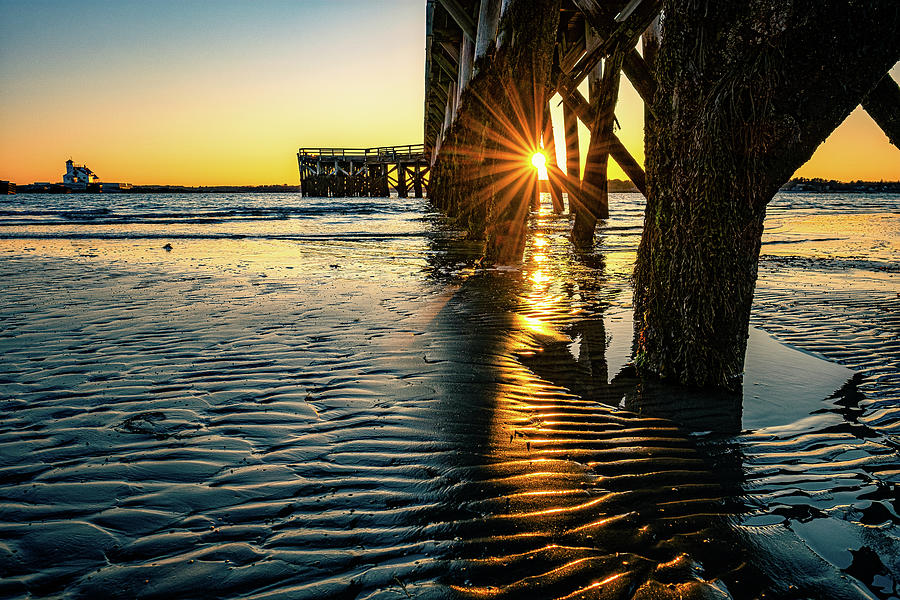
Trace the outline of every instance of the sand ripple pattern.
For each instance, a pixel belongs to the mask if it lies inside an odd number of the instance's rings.
[[[622,228],[600,231],[597,254],[568,253],[566,218],[539,217],[522,269],[477,270],[451,236],[416,235],[403,242],[303,242],[309,262],[289,271],[223,273],[177,262],[178,243],[167,268],[76,258],[6,255],[0,267],[3,304],[0,314],[0,597],[388,599],[417,598],[890,598],[900,596],[897,437],[897,312],[885,283],[839,293],[821,286],[820,275],[794,265],[784,281],[764,258],[753,318],[783,340],[844,362],[862,376],[788,425],[741,431],[741,406],[696,401],[690,425],[663,410],[675,393],[642,386],[623,364],[612,327],[630,308],[629,277],[640,207],[629,206]]]
[[[45,261],[40,282],[58,291],[53,295],[35,295],[34,261],[10,259],[2,267],[9,309],[3,313],[0,523],[3,534],[3,597],[120,597],[379,598],[490,595],[517,597],[529,589],[543,597],[597,596],[666,583],[694,585],[704,580],[685,543],[659,547],[679,536],[700,537],[721,515],[721,493],[690,440],[671,424],[581,399],[524,366],[529,354],[550,343],[533,325],[541,318],[551,333],[574,321],[559,303],[524,311],[520,273],[482,274],[462,283],[415,290],[345,280],[317,287],[296,281],[197,279],[177,274],[85,266],[71,261]]]
[[[433,580],[448,520],[439,473],[452,463],[457,447],[432,435],[430,408],[434,394],[396,368],[415,360],[425,368],[420,351],[400,346],[382,351],[377,339],[413,336],[397,330],[366,288],[332,285],[316,291],[289,282],[269,283],[268,295],[254,285],[117,269],[89,269],[61,261],[41,265],[44,281],[58,293],[36,297],[30,274],[37,265],[7,261],[2,268],[10,308],[2,317],[3,412],[0,421],[0,528],[3,532],[0,596],[69,597],[356,597],[349,590],[383,590],[392,598],[412,573],[417,580]]]

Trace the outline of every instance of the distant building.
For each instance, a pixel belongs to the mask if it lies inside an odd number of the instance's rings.
[[[66,172],[63,176],[63,184],[74,189],[84,189],[90,184],[97,183],[99,180],[98,176],[94,173],[85,165],[75,165],[71,159],[66,161]]]
[[[74,191],[100,192],[105,191],[123,191],[132,189],[132,184],[121,182],[100,182],[98,176],[85,165],[75,165],[73,161],[70,159],[66,161],[66,172],[63,176],[62,186]],[[43,184],[35,183],[35,187]]]

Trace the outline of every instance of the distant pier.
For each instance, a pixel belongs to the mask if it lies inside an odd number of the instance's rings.
[[[302,196],[332,197],[346,197],[361,196],[384,197],[389,196],[391,188],[395,188],[399,197],[423,197],[426,190],[430,162],[426,157],[424,144],[378,147],[361,149],[357,148],[299,148],[297,155]]]

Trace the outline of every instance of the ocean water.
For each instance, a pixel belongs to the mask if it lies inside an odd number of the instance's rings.
[[[302,198],[298,195],[22,195],[0,199],[0,597],[95,598],[900,598],[900,197],[888,195],[779,194],[768,209],[743,394],[732,398],[639,383],[627,367],[631,338],[630,274],[641,229],[643,201],[640,195],[613,194],[610,221],[597,232],[595,251],[575,254],[566,239],[571,219],[542,210],[534,214],[522,265],[483,270],[476,251],[421,199]]]

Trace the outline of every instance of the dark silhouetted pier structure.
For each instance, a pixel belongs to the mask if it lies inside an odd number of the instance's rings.
[[[502,29],[501,22],[510,12],[530,10],[532,6],[556,4],[559,16],[558,24],[549,54],[552,64],[547,85],[557,96],[545,100],[562,103],[564,126],[554,134],[546,105],[538,144],[549,157],[547,164],[554,211],[563,212],[562,192],[569,198],[569,210],[576,214],[573,236],[583,242],[591,239],[597,221],[609,218],[607,169],[610,158],[617,163],[641,194],[648,195],[646,172],[615,133],[615,113],[621,78],[627,78],[645,105],[645,127],[658,120],[653,104],[658,85],[654,68],[662,33],[660,17],[664,0],[532,0],[426,0],[424,147],[432,167],[465,110],[466,92],[481,69],[493,63],[497,50],[506,43],[505,37],[527,35],[528,19],[518,23],[519,29]],[[900,145],[900,88],[888,73],[862,100],[862,105],[895,145]],[[580,167],[579,121],[589,131],[589,139],[583,174]],[[508,90],[478,90],[474,94],[478,101],[498,106],[497,98]],[[556,164],[555,147],[565,146],[566,163],[561,170]],[[456,147],[450,154],[464,159],[479,149]],[[478,123],[480,127],[495,125],[501,120],[494,115],[492,123]],[[587,81],[588,95],[582,94],[580,83]],[[534,64],[541,61],[536,55],[528,58]],[[520,57],[534,52],[527,48]],[[468,173],[475,180],[481,173]]]
[[[423,144],[362,148],[299,148],[297,155],[302,196],[331,197],[354,197],[359,196],[388,197],[392,188],[396,190],[399,197],[424,197],[430,165],[425,153]]]
[[[425,0],[424,147],[429,159],[429,199],[474,240],[482,240],[484,257],[488,263],[516,264],[524,255],[528,220],[541,186],[529,159],[544,152],[554,212],[563,212],[565,195],[572,218],[572,242],[578,249],[595,247],[595,226],[609,218],[608,164],[614,160],[648,200],[634,270],[635,364],[639,371],[693,386],[735,388],[741,377],[767,203],[860,103],[894,144],[900,144],[900,86],[888,73],[900,58],[900,11],[895,0],[869,0],[863,4],[838,0],[793,0],[789,2],[682,2],[678,0]],[[615,111],[622,80],[627,79],[644,103],[644,167],[617,137]],[[551,109],[562,103],[562,127],[552,128]],[[560,146],[566,149],[565,166],[559,167],[553,157]],[[579,120],[590,138],[579,140]]]
[[[543,128],[542,145],[549,156],[550,185],[555,211],[563,211],[562,192],[567,193],[571,209],[579,218],[576,234],[589,238],[597,219],[608,218],[607,166],[609,157],[616,161],[636,187],[646,195],[646,177],[643,169],[613,131],[614,109],[618,97],[619,77],[624,73],[648,106],[656,86],[649,66],[656,43],[661,1],[602,2],[597,0],[564,0],[561,5],[551,85],[563,101],[564,127],[563,139],[555,139],[548,115]],[[464,92],[477,72],[477,63],[488,55],[495,45],[504,43],[498,37],[501,17],[509,2],[501,0],[427,0],[424,140],[430,163],[434,163],[451,128],[459,117]],[[579,120],[592,132],[583,179],[579,168]],[[561,144],[566,148],[566,165],[562,171],[556,167],[555,148]],[[588,80],[590,101],[577,88],[583,80]],[[645,58],[634,48],[644,35]]]

